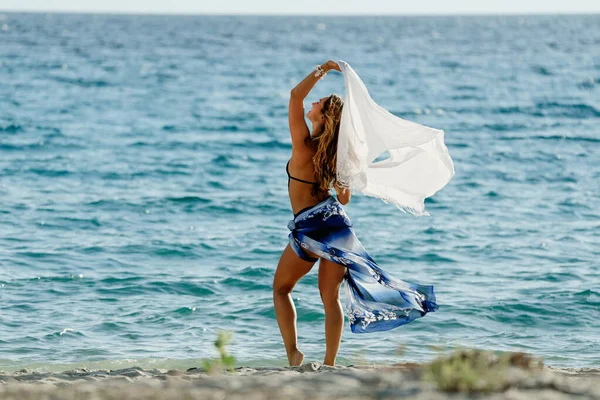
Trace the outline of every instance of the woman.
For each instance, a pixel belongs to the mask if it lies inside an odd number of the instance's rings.
[[[343,105],[342,99],[334,94],[314,102],[306,115],[312,125],[310,130],[305,121],[303,100],[318,81],[330,70],[342,71],[335,61],[330,60],[312,72],[291,91],[289,106],[289,123],[292,142],[292,156],[287,165],[289,195],[294,216],[288,227],[291,231],[290,240],[280,259],[273,281],[275,311],[290,366],[302,365],[304,354],[298,349],[296,330],[296,314],[291,292],[298,281],[311,270],[316,261],[320,259],[318,278],[319,289],[325,312],[326,351],[323,364],[334,367],[342,335],[344,319],[339,293],[342,281],[346,278],[347,311],[353,333],[392,329],[437,309],[432,286],[405,283],[382,271],[364,249],[354,234],[351,223],[340,203],[346,205],[350,200],[350,190],[342,187],[336,180],[337,144]],[[337,200],[328,193],[331,186],[335,189]]]

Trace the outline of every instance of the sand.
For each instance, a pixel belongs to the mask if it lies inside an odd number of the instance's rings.
[[[137,367],[115,370],[98,370],[78,369],[55,373],[43,373],[23,370],[9,374],[0,372],[0,400],[19,400],[42,399],[48,400],[95,399],[178,399],[237,399],[241,400],[268,399],[392,399],[396,398],[415,399],[446,399],[467,398],[466,394],[445,393],[438,390],[435,385],[422,379],[422,367],[418,364],[407,364],[336,367],[323,366],[316,362],[309,362],[300,367],[278,368],[252,368],[240,367],[231,372],[208,374],[201,369],[193,368],[186,370],[145,370]],[[549,367],[534,371],[510,367],[508,374],[508,387],[501,391],[479,396],[478,398],[501,399],[600,399],[600,368],[556,369]]]

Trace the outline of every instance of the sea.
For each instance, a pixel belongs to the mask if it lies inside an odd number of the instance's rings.
[[[382,268],[400,280],[434,285],[440,310],[391,331],[353,335],[346,320],[338,361],[340,365],[424,362],[458,348],[529,352],[553,367],[600,367],[600,15],[414,16],[262,16],[0,13],[0,370],[60,371],[75,368],[188,368],[217,357],[214,341],[222,330],[233,335],[226,349],[240,366],[286,366],[287,362],[272,303],[272,277],[288,238],[287,222],[292,218],[284,167],[292,152],[286,112],[290,90],[318,65],[330,59],[347,61],[361,77],[375,101],[396,116],[443,130],[456,173],[451,182],[424,203],[430,216],[414,217],[378,199],[355,193],[346,210],[362,243]],[[308,361],[322,362],[325,350],[324,319],[315,266],[292,291],[298,314],[298,342]],[[307,96],[307,104],[331,93],[345,94],[342,75],[332,70]]]

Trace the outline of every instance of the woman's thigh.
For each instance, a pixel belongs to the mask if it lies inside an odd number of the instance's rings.
[[[321,258],[319,266],[318,283],[321,296],[324,303],[328,302],[337,301],[339,298],[339,291],[347,269],[343,266],[334,262]]]
[[[274,290],[281,293],[290,293],[298,281],[311,270],[315,263],[306,261],[300,258],[288,244],[282,254],[275,273],[273,284]]]

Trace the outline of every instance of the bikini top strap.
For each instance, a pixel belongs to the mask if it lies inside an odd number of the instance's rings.
[[[314,185],[318,184],[318,182],[312,182],[304,180],[297,178],[291,176],[289,172],[289,165],[290,161],[289,160],[286,166],[286,172],[288,176],[289,179],[287,180],[291,179],[304,183]]]

